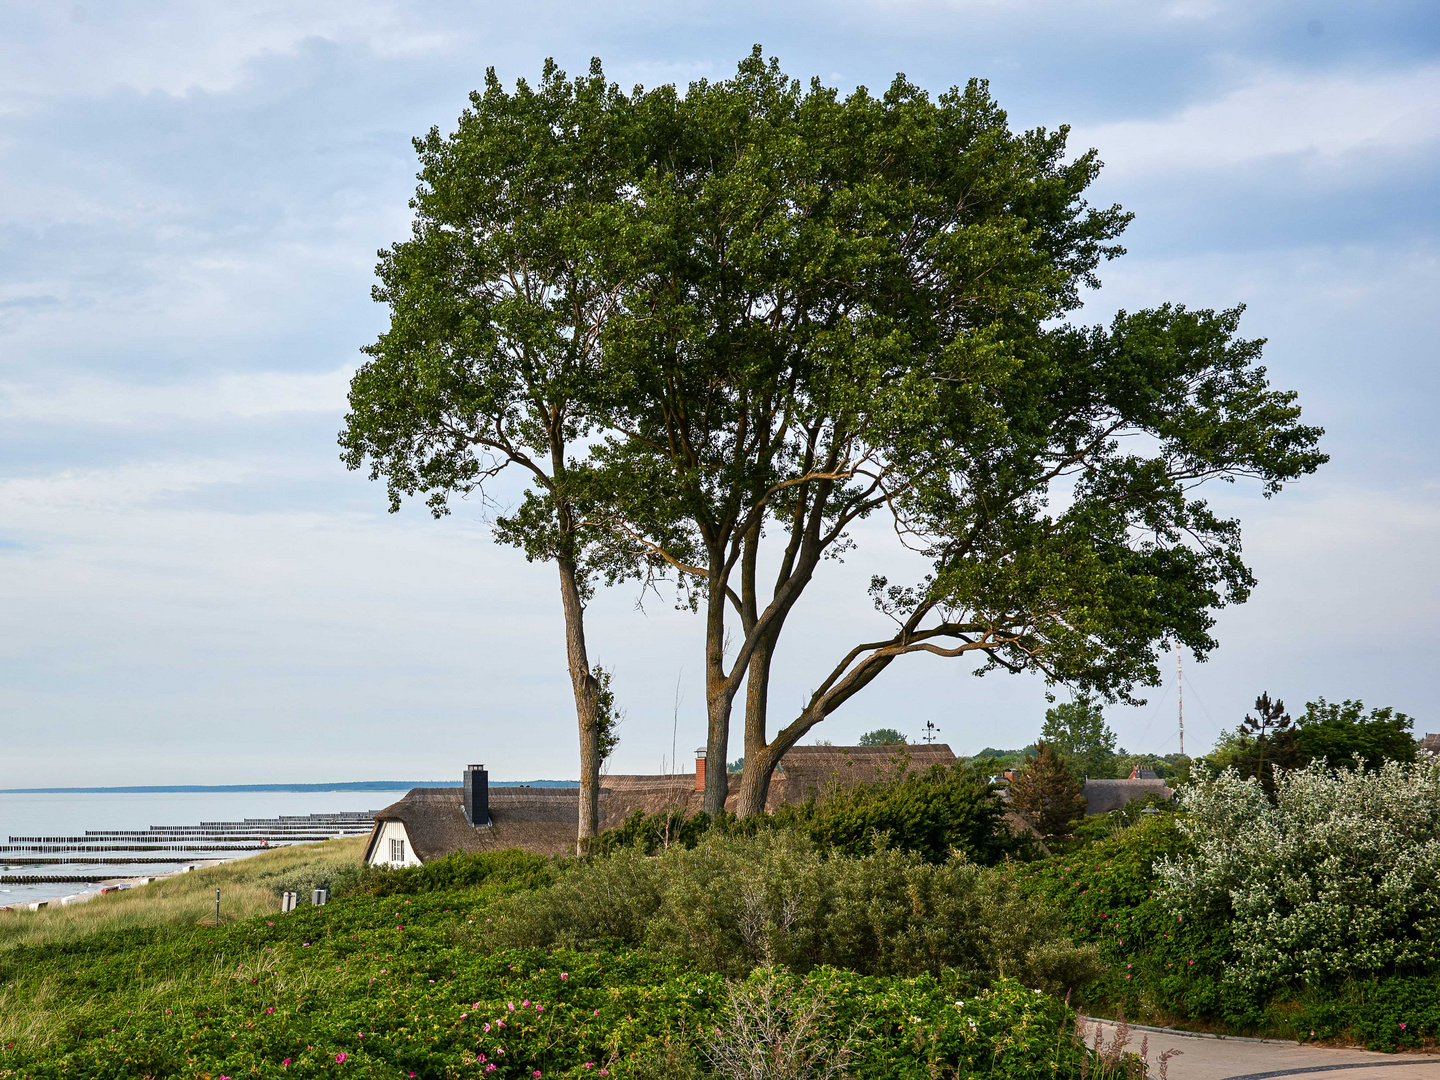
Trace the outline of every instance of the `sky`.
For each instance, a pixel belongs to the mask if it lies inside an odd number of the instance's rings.
[[[0,786],[458,778],[465,762],[486,762],[496,779],[575,778],[577,746],[554,570],[493,543],[478,504],[436,522],[418,505],[389,515],[382,486],[342,467],[336,444],[350,375],[387,316],[369,297],[376,250],[407,235],[416,167],[410,139],[434,126],[448,132],[489,65],[506,81],[537,77],[547,56],[577,74],[597,55],[622,87],[727,77],[755,42],[795,77],[881,89],[900,71],[933,93],[981,76],[1017,128],[1070,126],[1073,151],[1097,147],[1106,166],[1091,199],[1122,204],[1137,217],[1076,322],[1175,300],[1196,307],[1247,306],[1241,332],[1264,339],[1273,383],[1296,391],[1332,462],[1269,501],[1241,483],[1212,495],[1244,523],[1245,553],[1260,582],[1248,604],[1221,612],[1209,661],[1184,657],[1185,750],[1201,753],[1266,690],[1297,712],[1317,696],[1393,706],[1440,731],[1434,655],[1440,623],[1440,476],[1435,408],[1440,399],[1440,9],[1430,0],[1370,3],[1112,0],[530,3],[253,2],[0,2]],[[597,595],[587,615],[592,657],[612,669],[624,717],[613,772],[659,772],[704,743],[701,624],[696,617],[624,587]],[[1047,686],[1035,676],[972,676],[967,663],[909,656],[812,733],[841,745],[880,725],[917,737],[928,720],[958,753],[1027,744],[1043,723]],[[839,656],[877,628],[863,584],[907,567],[881,531],[863,531],[844,565],[826,564],[789,624],[772,685],[772,717],[788,717]],[[1165,753],[1178,749],[1176,684],[1168,658],[1165,684],[1106,716],[1128,750]]]

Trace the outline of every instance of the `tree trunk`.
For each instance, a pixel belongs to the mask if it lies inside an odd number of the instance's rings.
[[[775,635],[767,634],[752,653],[746,681],[745,753],[740,792],[736,812],[741,819],[764,813],[768,795],[768,785],[779,756],[773,755],[767,741],[768,685]]]
[[[573,553],[562,551],[557,557],[565,624],[567,661],[574,694],[579,731],[580,759],[579,816],[576,854],[583,854],[588,841],[597,835],[599,822],[599,729],[597,711],[598,685],[590,669],[584,631],[584,611]]]
[[[712,578],[707,599],[706,650],[707,742],[703,810],[712,816],[723,812],[728,792],[727,761],[730,717],[735,689],[726,676],[724,657],[724,605],[726,601],[723,584],[717,588]]]

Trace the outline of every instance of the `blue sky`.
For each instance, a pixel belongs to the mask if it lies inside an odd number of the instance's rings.
[[[1107,167],[1093,195],[1136,211],[1126,247],[1078,318],[1089,321],[1167,300],[1214,307],[1248,303],[1244,332],[1269,339],[1267,366],[1326,430],[1331,465],[1268,503],[1240,484],[1214,496],[1241,519],[1260,586],[1247,606],[1222,613],[1213,659],[1186,667],[1187,750],[1202,750],[1265,689],[1297,708],[1318,695],[1394,705],[1440,731],[1434,660],[1440,605],[1436,341],[1440,339],[1440,9],[1430,3],[1089,2],[575,3],[21,3],[0,1],[0,726],[5,786],[445,777],[480,759],[500,778],[575,776],[574,727],[553,572],[491,543],[477,506],[437,523],[416,507],[388,516],[382,490],[340,466],[335,444],[349,374],[385,316],[368,298],[375,250],[405,234],[415,166],[409,140],[434,124],[447,131],[489,64],[506,80],[537,75],[547,55],[577,73],[597,54],[622,86],[725,76],[756,41],[797,77],[881,88],[899,71],[933,91],[984,76],[1016,127],[1070,123],[1075,149],[1097,146]],[[623,590],[597,597],[589,614],[593,655],[613,669],[626,718],[614,771],[657,771],[674,738],[682,759],[703,740],[699,621]],[[815,733],[842,743],[879,724],[917,733],[927,718],[959,752],[1028,742],[1044,718],[1044,683],[910,657]],[[881,534],[862,533],[858,551],[812,586],[779,660],[771,715],[786,713],[872,622],[862,583],[898,561]],[[1174,676],[1143,707],[1107,713],[1128,748],[1175,750]]]

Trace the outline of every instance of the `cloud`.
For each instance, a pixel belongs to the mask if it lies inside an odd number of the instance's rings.
[[[1216,100],[1193,104],[1162,120],[1126,120],[1076,129],[1071,146],[1099,148],[1110,178],[1130,180],[1186,173],[1222,173],[1251,163],[1293,158],[1312,169],[1331,170],[1356,167],[1376,153],[1394,156],[1440,140],[1440,66],[1428,65],[1403,71],[1383,72],[1367,76],[1335,73],[1313,76],[1274,72],[1254,76]]]
[[[225,373],[194,381],[161,385],[149,385],[103,378],[77,377],[36,387],[0,381],[0,418],[25,421],[60,420],[70,424],[150,424],[170,420],[194,421],[225,417],[254,418],[293,412],[341,413],[354,367],[344,367],[318,374],[275,371]]]
[[[62,90],[67,96],[96,96],[123,89],[180,96],[195,91],[222,92],[232,89],[247,76],[247,67],[257,59],[296,52],[306,41],[320,39],[357,44],[385,59],[442,51],[456,42],[457,34],[423,24],[414,5],[366,0],[317,0],[279,5],[262,0],[230,0],[222,4],[152,3],[118,0],[59,3],[40,1],[10,5],[0,46],[0,108],[20,112],[36,101],[37,89]]]

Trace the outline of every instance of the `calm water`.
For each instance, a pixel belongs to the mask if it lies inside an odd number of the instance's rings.
[[[402,798],[405,790],[354,792],[238,792],[127,794],[109,793],[79,794],[0,794],[0,842],[8,842],[10,836],[82,836],[88,830],[115,829],[145,829],[152,825],[197,825],[201,823],[342,811],[376,811]],[[96,882],[109,877],[163,873],[177,869],[177,864],[138,864],[104,867],[74,863],[49,866],[14,867],[3,872],[10,875],[94,874]],[[50,898],[86,890],[86,884],[0,884],[0,904]],[[201,859],[223,857],[223,853],[165,852],[167,856]],[[118,850],[105,855],[124,855]]]

